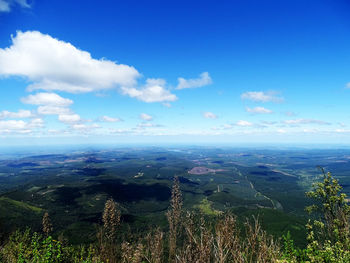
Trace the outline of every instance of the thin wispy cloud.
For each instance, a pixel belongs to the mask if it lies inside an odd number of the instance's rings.
[[[98,120],[102,122],[109,122],[111,123],[116,122],[120,122],[121,120],[122,119],[118,118],[107,116],[101,116]]]
[[[252,114],[269,114],[273,113],[273,111],[263,107],[256,107],[252,108],[246,107],[246,111]]]
[[[248,121],[242,120],[240,120],[236,122],[235,125],[237,126],[244,127],[248,127],[253,126],[253,123],[252,123]]]
[[[139,117],[141,117],[139,118],[145,121],[152,121],[153,119],[154,118],[150,115],[145,113],[141,113]]]
[[[278,96],[276,92],[271,92],[273,91],[268,92],[258,91],[250,91],[242,94],[241,97],[244,100],[250,100],[256,102],[272,102],[279,103],[284,101],[284,98],[280,96]]]
[[[178,84],[176,88],[177,89],[179,90],[184,89],[197,88],[209,85],[213,82],[208,72],[202,72],[204,73],[200,74],[199,78],[192,79],[178,78]]]
[[[320,120],[312,119],[290,119],[292,120],[287,120],[283,121],[284,124],[291,125],[305,125],[309,124],[326,125],[330,125],[331,123]]]
[[[42,105],[44,106],[39,106],[37,109],[37,113],[40,115],[67,115],[72,113],[71,109],[68,108],[63,106],[47,105]]]
[[[17,112],[12,112],[4,110],[5,111],[0,112],[0,119],[9,118],[30,118],[35,116],[31,111],[27,110],[20,110]]]
[[[233,128],[234,126],[231,124],[224,124],[222,125],[217,127],[213,127],[210,129],[215,130],[229,130]]]
[[[211,112],[203,112],[202,114],[204,118],[211,119],[216,119],[219,117],[217,115]]]
[[[283,113],[286,114],[284,115],[291,117],[295,116],[297,114],[292,111],[287,111]]]
[[[77,114],[61,114],[63,115],[58,115],[58,120],[64,123],[69,124],[76,123],[81,121],[81,117]]]
[[[153,128],[162,127],[162,125],[152,123],[148,122],[143,122],[141,123],[140,123],[136,126],[139,128]]]
[[[16,6],[23,8],[27,8],[25,9],[31,8],[31,5],[25,0],[0,0],[0,12],[11,12],[12,8]]]

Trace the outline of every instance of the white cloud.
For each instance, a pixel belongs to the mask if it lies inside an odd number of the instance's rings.
[[[284,129],[278,129],[277,132],[283,134],[287,133],[288,132]]]
[[[33,128],[39,128],[44,127],[44,120],[40,118],[36,118],[34,119],[33,119],[28,123],[28,127]]]
[[[50,129],[46,131],[50,134],[58,134],[61,132],[58,130],[54,129]]]
[[[64,123],[76,123],[80,121],[81,121],[81,119],[79,115],[77,114],[63,114],[58,116],[58,120]]]
[[[335,132],[338,133],[350,133],[350,129],[336,129]]]
[[[285,111],[285,115],[291,117],[296,115],[297,114],[291,111],[287,111],[286,113]]]
[[[139,118],[146,121],[150,121],[154,119],[153,118],[152,116],[145,113],[141,113],[139,117],[141,117]]]
[[[312,119],[292,119],[290,120],[285,120],[284,123],[288,125],[304,125],[311,124],[326,125],[330,125],[330,123],[324,121]]]
[[[76,124],[72,125],[72,128],[76,130],[83,130],[87,128],[88,127],[84,124]]]
[[[51,91],[56,90],[64,91],[74,93],[96,91],[118,87],[130,87],[136,85],[137,79],[140,75],[138,71],[133,67],[117,63],[103,59],[98,60],[91,57],[90,53],[78,49],[71,44],[54,38],[36,31],[28,31],[26,32],[17,32],[16,36],[12,38],[12,44],[9,48],[0,49],[0,75],[5,76],[22,76],[33,82],[28,88],[30,91],[39,89]]]
[[[95,124],[88,125],[84,124],[74,124],[70,127],[72,128],[70,129],[77,130],[80,132],[89,133],[96,129],[101,128],[101,126],[97,124],[93,123]]]
[[[246,92],[241,95],[241,98],[247,100],[251,100],[255,102],[282,102],[285,100],[281,97],[277,97],[275,92],[266,92],[256,91],[252,91],[250,92]]]
[[[4,121],[0,121],[0,130],[6,129],[11,130],[18,130],[25,129],[27,127],[27,123],[22,120],[8,120]]]
[[[318,129],[313,129],[315,128],[311,129],[303,129],[303,132],[306,133],[317,133],[321,131]]]
[[[168,108],[171,108],[171,104],[166,102],[165,102],[163,103],[162,104],[162,105]]]
[[[9,2],[4,0],[0,0],[0,12],[9,12],[11,10]]]
[[[233,128],[233,125],[231,124],[224,124],[218,127],[213,127],[210,129],[215,130],[229,130]]]
[[[123,94],[147,103],[158,102],[171,102],[177,100],[177,96],[170,91],[166,86],[165,80],[161,79],[146,79],[146,83],[142,86],[138,86],[137,80],[141,75],[134,67],[117,63],[104,59],[93,59],[90,54],[75,47],[71,44],[54,38],[36,31],[28,31],[26,32],[17,32],[16,36],[12,37],[12,45],[6,48],[0,49],[0,77],[20,76],[32,82],[27,88],[28,91],[41,90],[50,91],[63,91],[73,93],[96,92],[97,94],[106,90],[116,88]],[[207,75],[203,73],[204,78]]]
[[[30,95],[21,99],[22,102],[26,104],[43,105],[65,106],[70,106],[73,102],[72,100],[64,98],[55,93],[38,93],[34,95]]]
[[[44,121],[39,118],[35,118],[37,119],[33,119],[29,122],[26,122],[22,120],[4,120],[0,121],[0,133],[6,133],[10,134],[19,133],[24,134],[31,133],[32,129],[45,127],[44,126]]]
[[[127,134],[133,132],[129,129],[109,129],[109,132],[112,134]]]
[[[70,109],[65,107],[56,106],[46,105],[42,105],[44,106],[39,106],[37,110],[38,114],[43,115],[67,115],[72,113]]]
[[[269,114],[273,113],[273,111],[263,107],[259,107],[251,108],[247,107],[246,110],[248,112],[254,114]]]
[[[145,128],[158,127],[162,127],[162,125],[150,123],[148,122],[149,123],[142,122],[144,123],[140,123],[136,126],[139,128]]]
[[[0,12],[10,12],[12,8],[12,6],[18,4],[20,7],[25,8],[29,8],[31,7],[30,4],[28,4],[26,0],[0,0]]]
[[[204,117],[208,119],[216,119],[217,117],[218,116],[211,112],[204,112],[203,114],[203,118]]]
[[[190,79],[178,78],[178,85],[176,89],[180,89],[195,88],[201,87],[212,84],[212,80],[208,72],[203,72],[201,75],[200,73],[200,77],[196,79]]]
[[[252,126],[254,125],[250,122],[244,120],[240,120],[237,122],[236,123],[237,126],[246,127]]]
[[[169,90],[164,87],[166,83],[165,84],[165,80],[161,79],[148,79],[146,80],[146,84],[145,86],[141,88],[127,87],[122,87],[121,90],[124,95],[127,95],[133,98],[135,98],[141,101],[149,103],[156,102],[169,102],[177,100],[177,99],[176,95],[172,94]]]
[[[0,119],[7,118],[30,118],[34,116],[34,115],[31,111],[27,110],[22,110],[22,109],[17,112],[10,112],[5,110],[1,112],[0,113]]]
[[[105,122],[119,122],[122,120],[119,118],[115,118],[107,116],[103,116],[99,118],[100,121]]]
[[[262,121],[261,124],[264,125],[269,126],[277,124],[277,122],[275,121]]]

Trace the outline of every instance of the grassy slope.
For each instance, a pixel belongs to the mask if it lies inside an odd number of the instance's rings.
[[[34,229],[39,229],[40,227],[43,210],[38,207],[30,205],[24,202],[18,201],[5,197],[0,197],[0,222],[3,229],[8,233],[15,229],[20,228],[30,227]]]

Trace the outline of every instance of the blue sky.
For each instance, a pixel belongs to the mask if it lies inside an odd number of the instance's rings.
[[[0,143],[4,145],[25,144],[92,143],[168,143],[327,143],[348,144],[350,137],[350,18],[350,5],[345,1],[129,1],[80,1],[0,0]]]

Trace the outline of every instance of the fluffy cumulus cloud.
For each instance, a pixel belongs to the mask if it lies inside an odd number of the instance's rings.
[[[211,112],[203,112],[203,117],[209,119],[216,119],[217,117],[218,116]]]
[[[34,115],[31,111],[27,110],[18,110],[18,112],[12,112],[4,110],[5,111],[0,112],[0,119],[9,118],[29,118],[34,117]]]
[[[245,100],[251,100],[255,102],[283,102],[284,100],[282,97],[278,96],[277,96],[276,92],[271,92],[253,91],[249,91],[251,92],[246,92],[241,95],[241,98]]]
[[[26,104],[40,105],[44,105],[59,106],[63,107],[71,105],[73,102],[72,100],[64,98],[55,93],[38,93],[34,95],[30,95],[21,99],[22,102]]]
[[[14,130],[22,130],[27,128],[27,123],[25,121],[21,120],[8,120],[4,121],[0,121],[0,131],[3,132]]]
[[[41,33],[37,31],[29,31],[25,32],[17,32],[16,36],[12,37],[12,45],[6,48],[0,49],[0,76],[6,77],[15,76],[20,76],[32,82],[27,88],[28,91],[43,90],[50,92],[55,91],[62,91],[72,93],[96,92],[116,88],[123,94],[147,103],[156,102],[171,102],[177,100],[176,95],[171,92],[166,86],[165,80],[159,79],[147,79],[145,85],[139,87],[137,80],[141,75],[134,67],[122,64],[118,64],[112,61],[104,59],[95,59],[91,57],[90,53],[79,49],[71,44]],[[181,87],[192,87],[205,85],[212,81],[207,73],[203,73],[200,79],[187,80],[181,79]]]
[[[0,0],[0,12],[10,12],[13,6],[18,5],[20,7],[25,8],[29,8],[31,7],[30,4],[28,4],[27,0]]]
[[[154,119],[153,118],[151,115],[145,113],[141,113],[139,117],[141,117],[139,118],[146,121],[150,121]]]
[[[178,85],[176,89],[184,89],[193,88],[197,88],[212,84],[212,80],[208,72],[202,72],[204,73],[200,74],[199,78],[194,79],[190,79],[178,78]]]
[[[254,114],[269,114],[273,113],[273,111],[263,107],[257,107],[251,108],[247,107],[246,110],[248,112]]]
[[[28,122],[21,120],[0,120],[0,134],[26,134],[30,133],[35,129],[44,127],[44,121],[40,118],[35,118]]]
[[[291,125],[305,125],[310,124],[327,125],[331,125],[329,124],[331,123],[320,120],[310,119],[293,119],[289,120],[286,120],[285,119],[284,124]]]
[[[54,38],[36,31],[29,31],[25,32],[18,32],[16,36],[12,38],[12,44],[9,48],[0,49],[0,75],[7,76],[22,76],[33,82],[27,89],[31,91],[39,89],[48,91],[59,90],[74,93],[89,92],[118,87],[130,87],[135,85],[140,74],[136,69],[130,66],[116,63],[112,61],[102,59],[98,60],[91,57],[90,53],[78,49],[71,44]]]
[[[177,96],[176,95],[171,93],[165,86],[166,84],[165,80],[161,79],[147,79],[146,81],[146,85],[141,88],[129,87],[122,87],[121,89],[123,94],[127,95],[133,98],[135,98],[141,101],[149,103],[156,102],[169,102],[177,100]]]

